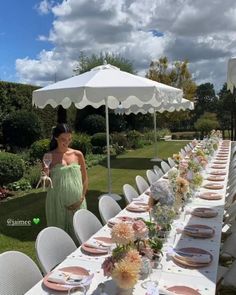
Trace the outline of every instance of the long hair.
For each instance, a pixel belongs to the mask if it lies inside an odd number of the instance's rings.
[[[59,134],[66,133],[72,133],[72,131],[70,127],[66,124],[57,124],[56,126],[52,128],[52,137],[50,142],[50,146],[49,147],[50,151],[55,150],[57,147],[58,146],[56,138],[57,138],[61,135]]]

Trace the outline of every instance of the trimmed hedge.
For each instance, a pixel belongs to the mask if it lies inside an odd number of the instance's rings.
[[[33,142],[41,137],[42,131],[42,127],[41,122],[37,115],[31,112],[25,111],[17,111],[8,115],[5,119],[2,124],[2,128],[4,143],[9,145],[11,147],[29,147]]]
[[[91,144],[95,147],[102,147],[102,148],[106,146],[107,144],[106,137],[106,133],[97,133],[93,135],[91,139]]]
[[[24,173],[25,167],[24,162],[18,155],[10,153],[4,152],[0,152],[0,186],[6,185],[10,183],[14,182],[22,178]]]
[[[39,140],[33,143],[30,148],[30,156],[31,160],[35,161],[36,160],[40,160],[42,159],[44,154],[49,151],[49,146],[50,140],[48,139],[41,139],[43,140]]]
[[[104,117],[100,115],[96,114],[92,114],[92,115],[87,116],[82,123],[82,130],[87,133],[91,135],[101,132],[105,132],[106,128],[106,122]]]

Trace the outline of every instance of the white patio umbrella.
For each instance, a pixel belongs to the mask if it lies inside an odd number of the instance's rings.
[[[141,107],[145,104],[150,104],[157,107],[162,103],[171,103],[174,101],[181,101],[183,94],[182,90],[141,77],[122,71],[118,68],[108,64],[106,65],[98,66],[87,72],[50,85],[40,89],[33,91],[32,104],[40,108],[44,108],[48,104],[55,108],[60,105],[64,108],[68,108],[73,102],[77,108],[83,108],[90,105],[97,108],[105,104],[106,120],[107,150],[108,186],[108,191],[111,196],[111,179],[110,158],[109,127],[108,108],[112,109],[116,109],[122,101],[123,106],[127,108],[133,105]]]
[[[233,58],[230,58],[228,62],[227,77],[227,90],[228,88],[231,92],[232,94],[234,91],[235,86],[236,88],[236,57],[231,57]]]
[[[123,108],[122,104],[120,105],[118,109],[115,110],[115,113],[120,114],[127,114],[125,115],[134,114],[139,114],[137,113],[145,114],[149,113],[153,114],[154,126],[154,157],[151,161],[160,161],[162,160],[157,157],[157,136],[156,132],[157,128],[156,123],[156,112],[158,112],[163,113],[164,111],[171,112],[183,110],[193,110],[194,108],[194,103],[186,99],[182,98],[183,99],[179,102],[175,100],[171,103],[162,103],[157,107],[153,107],[153,106],[149,104],[145,104],[141,107],[136,106],[134,105],[129,108]]]

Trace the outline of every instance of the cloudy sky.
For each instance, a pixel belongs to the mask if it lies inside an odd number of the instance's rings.
[[[15,81],[39,85],[45,85],[71,76],[81,51],[88,55],[94,53],[107,52],[119,54],[132,61],[135,69],[141,75],[145,75],[152,60],[167,56],[170,61],[189,59],[190,69],[197,84],[212,82],[218,91],[226,81],[227,63],[229,58],[236,55],[236,0],[135,0],[63,0],[59,1],[53,0],[38,1],[34,0],[9,0],[1,2],[0,21],[0,80]]]

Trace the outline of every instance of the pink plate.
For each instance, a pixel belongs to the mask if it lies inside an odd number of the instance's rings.
[[[218,200],[222,199],[222,195],[216,193],[210,192],[205,192],[207,193],[203,193],[199,195],[199,198],[209,200]]]
[[[188,225],[186,229],[184,229],[184,233],[189,236],[197,238],[210,238],[214,236],[215,232],[216,231],[212,228],[208,226],[199,224],[190,224],[192,225]],[[210,230],[207,232],[203,230],[205,230]],[[188,229],[193,229],[192,231]],[[195,230],[197,231],[194,231]]]
[[[214,161],[213,164],[218,164],[216,165],[220,164],[218,165],[227,164],[227,161],[221,161],[217,160],[219,161]]]
[[[204,185],[204,188],[216,190],[223,189],[223,185],[216,183],[208,183]]]
[[[112,239],[109,237],[94,237],[95,240],[109,244],[112,244]]]
[[[213,209],[204,207],[198,207],[193,210],[191,214],[198,217],[205,218],[213,218],[218,215],[218,212]]]
[[[61,284],[51,282],[47,280],[49,275],[53,272],[49,272],[43,279],[43,284],[50,289],[58,291],[68,291],[68,288],[65,287]],[[72,274],[81,275],[89,275],[89,272],[84,268],[76,266],[71,266],[69,267],[65,267],[60,269],[60,270],[72,273]],[[79,289],[79,286],[78,287]]]
[[[211,168],[216,169],[225,169],[226,168],[224,164],[224,166],[220,165],[212,165]]]
[[[147,205],[145,203],[145,207],[144,205],[137,206],[139,205],[135,206],[133,205],[132,207],[132,204],[131,204],[127,206],[126,209],[131,212],[145,212],[149,210],[147,209],[149,209]]]
[[[214,170],[209,173],[212,175],[226,175],[227,174],[226,171],[222,171]]]
[[[205,267],[209,265],[212,262],[213,258],[212,254],[204,249],[192,247],[188,247],[186,248],[182,248],[177,250],[187,254],[208,254],[210,257],[210,262],[206,263],[201,263],[189,260],[188,256],[183,255],[181,258],[179,256],[173,255],[172,257],[175,263],[180,266],[183,267],[187,267],[192,269]]]
[[[167,288],[167,290],[172,292],[176,294],[187,295],[201,295],[198,291],[189,287],[185,286],[174,286]]]
[[[90,246],[86,243],[86,242],[82,244],[81,247],[82,252],[83,252],[86,254],[99,256],[97,255],[104,255],[108,254],[108,250],[106,249],[102,249],[94,248]]]
[[[225,179],[225,178],[220,176],[214,175],[207,177],[207,180],[212,181],[224,181]]]

